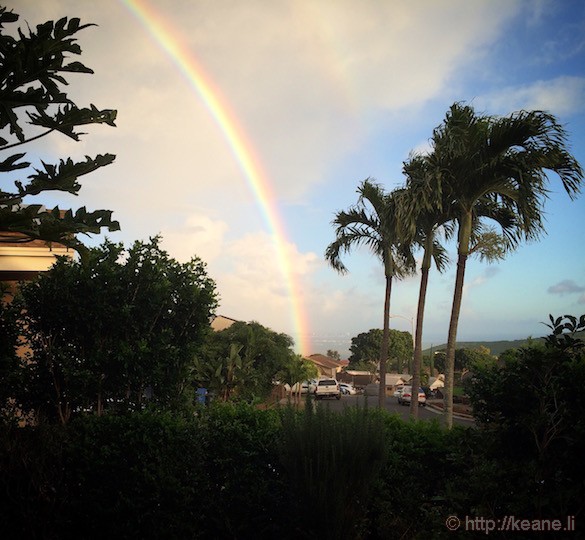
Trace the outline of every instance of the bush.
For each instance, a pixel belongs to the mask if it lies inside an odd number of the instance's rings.
[[[283,416],[282,436],[280,442],[280,455],[292,492],[292,513],[294,517],[289,533],[294,537],[343,538],[357,538],[365,524],[364,520],[372,485],[385,459],[385,441],[382,418],[380,411],[363,408],[345,408],[342,413],[334,413],[324,406],[319,406],[314,413],[312,407],[306,407],[303,413],[296,412],[291,408],[286,409]]]
[[[527,517],[553,517],[565,515],[579,515],[583,510],[582,500],[585,493],[585,466],[582,459],[585,454],[585,397],[582,386],[585,375],[585,356],[582,342],[562,333],[565,326],[561,317],[555,321],[551,316],[554,334],[547,339],[546,346],[532,346],[506,352],[502,355],[498,366],[487,366],[475,372],[469,390],[476,418],[491,439],[490,454],[507,473],[501,484],[509,494],[507,509]]]
[[[56,522],[67,504],[68,496],[61,457],[63,447],[66,443],[66,431],[59,426],[16,427],[14,423],[0,423],[0,506],[2,510],[2,519],[0,519],[0,538],[6,539],[37,538],[55,538]]]
[[[458,511],[458,505],[453,502],[450,492],[463,489],[465,484],[461,476],[467,476],[467,456],[469,449],[477,447],[477,432],[459,427],[447,432],[438,422],[403,422],[398,417],[386,416],[385,427],[387,458],[374,491],[370,511],[372,524],[370,538],[409,538],[428,537],[430,531],[433,538],[440,538],[442,532],[448,532],[444,525],[446,517]]]
[[[201,441],[205,454],[205,479],[202,483],[203,490],[200,494],[199,509],[203,516],[201,525],[205,538],[277,538],[284,522],[287,510],[287,484],[279,463],[276,444],[280,430],[280,418],[277,410],[258,410],[247,404],[218,404],[202,411],[198,422],[201,429]]]
[[[217,404],[198,410],[196,416],[184,417],[167,413],[140,413],[78,417],[66,426],[52,425],[21,428],[3,424],[0,430],[0,500],[5,518],[0,522],[0,538],[62,539],[77,538],[291,538],[452,538],[444,520],[450,515],[498,518],[508,514],[530,518],[541,508],[543,517],[577,516],[584,493],[582,457],[585,453],[582,421],[576,417],[568,439],[557,442],[549,459],[556,473],[545,478],[546,493],[535,481],[544,470],[533,449],[507,448],[508,435],[495,429],[455,429],[448,431],[437,423],[405,422],[383,411],[352,408],[333,414],[326,407],[259,411],[248,405]]]
[[[283,513],[278,461],[275,444],[279,418],[275,411],[256,411],[246,406],[233,407],[218,405],[201,411],[199,416],[187,419],[165,413],[136,413],[120,416],[111,415],[78,417],[66,427],[54,425],[15,429],[4,426],[1,436],[1,502],[8,515],[0,526],[1,538],[219,538],[272,537],[276,516]]]
[[[199,480],[204,474],[205,458],[196,423],[164,414],[137,413],[129,415],[78,418],[70,425],[68,445],[62,457],[66,472],[70,498],[67,514],[62,515],[60,537],[109,538],[168,538],[197,537],[199,490]]]

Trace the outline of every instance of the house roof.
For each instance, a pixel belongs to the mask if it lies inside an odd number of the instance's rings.
[[[23,280],[35,277],[40,272],[46,271],[56,262],[56,256],[63,256],[74,257],[75,251],[57,242],[49,242],[37,239],[32,239],[22,234],[11,231],[0,231],[0,276],[2,281],[10,281],[14,279]]]
[[[366,375],[371,375],[372,373],[368,371],[350,370],[346,370],[345,373],[355,376]]]
[[[386,373],[386,386],[394,386],[400,384],[405,384],[411,379],[411,375],[407,374],[390,373]]]
[[[305,357],[316,364],[326,368],[335,369],[340,369],[344,365],[342,362],[321,354],[313,354]]]
[[[429,386],[431,389],[442,388],[444,387],[444,375],[441,374],[437,376],[439,377],[430,377],[429,380]]]

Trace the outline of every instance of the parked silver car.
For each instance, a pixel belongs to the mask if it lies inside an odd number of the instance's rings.
[[[355,388],[352,384],[348,383],[344,383],[340,382],[339,385],[340,390],[341,394],[348,395],[356,395],[357,393],[356,389]]]
[[[396,390],[393,395],[393,397],[397,398],[401,398],[400,397],[403,391],[404,387],[405,386],[399,386]]]
[[[411,403],[412,391],[412,386],[404,386],[401,393],[398,397],[398,403],[402,405],[408,405]],[[426,406],[426,396],[422,388],[419,388],[418,397],[418,402],[419,406]]]

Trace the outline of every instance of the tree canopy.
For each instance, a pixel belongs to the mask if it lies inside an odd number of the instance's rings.
[[[490,350],[485,347],[480,347],[476,348],[459,348],[455,350],[455,357],[454,370],[457,372],[461,372],[465,370],[472,370],[476,366],[492,365],[495,364],[496,358],[490,354]],[[440,373],[444,373],[446,362],[446,352],[442,350],[434,353],[434,359],[433,357],[434,366]]]
[[[68,84],[66,74],[93,74],[92,70],[78,61],[70,61],[70,57],[82,54],[76,38],[78,32],[92,25],[82,23],[76,18],[48,21],[25,31],[19,29],[16,37],[5,32],[5,26],[17,22],[20,16],[0,6],[0,131],[0,171],[4,176],[0,193],[0,242],[30,241],[36,239],[57,242],[84,252],[83,243],[74,235],[100,233],[103,227],[112,232],[119,229],[119,223],[111,219],[112,212],[108,210],[88,211],[84,206],[75,211],[61,209],[57,206],[51,209],[45,208],[41,202],[30,203],[31,198],[50,191],[56,191],[77,194],[81,187],[79,178],[113,162],[116,156],[110,154],[96,155],[77,162],[69,158],[60,160],[58,164],[42,162],[34,167],[20,147],[55,132],[78,142],[83,134],[76,128],[93,124],[105,124],[114,127],[117,111],[110,109],[99,109],[94,105],[79,107],[68,96],[64,89]],[[25,180],[17,175],[28,173]],[[11,181],[13,188],[5,187]]]
[[[363,332],[352,338],[350,349],[351,355],[349,359],[349,367],[355,369],[364,369],[375,371],[379,359],[383,336],[383,331],[380,329],[371,329],[367,332]],[[387,360],[389,368],[400,372],[409,365],[413,352],[412,336],[410,332],[390,329],[389,334],[389,344]]]
[[[140,409],[146,401],[168,407],[181,406],[189,397],[191,368],[195,351],[201,347],[209,328],[209,318],[216,306],[215,283],[207,276],[205,264],[196,257],[186,263],[178,263],[159,247],[159,237],[146,242],[135,242],[130,249],[108,242],[97,248],[90,249],[85,263],[63,257],[36,281],[22,286],[14,302],[5,308],[17,313],[21,333],[28,348],[19,368],[20,384],[11,389],[17,406],[23,411],[65,423],[75,412],[92,411],[99,413],[107,409]]]
[[[292,349],[293,341],[291,337],[285,334],[275,332],[257,322],[246,323],[238,321],[222,331],[212,333],[208,337],[205,347],[198,352],[194,377],[198,384],[214,391],[226,400],[231,396],[247,399],[266,396],[270,391],[279,372],[286,370],[295,355]]]

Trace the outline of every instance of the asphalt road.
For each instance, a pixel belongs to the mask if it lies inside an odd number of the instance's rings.
[[[358,406],[363,406],[367,403],[368,407],[376,407],[378,402],[378,396],[350,395],[342,395],[340,400],[333,398],[322,399],[317,402],[319,406],[329,406],[332,411],[341,411],[343,407],[360,405]],[[396,414],[405,420],[409,419],[410,406],[402,406],[397,403],[397,399],[392,397],[387,397],[385,408],[390,412]],[[419,406],[419,420],[437,420],[442,423],[442,413],[427,407]],[[453,420],[453,424],[469,427],[475,426],[473,419],[461,418],[455,416]]]

